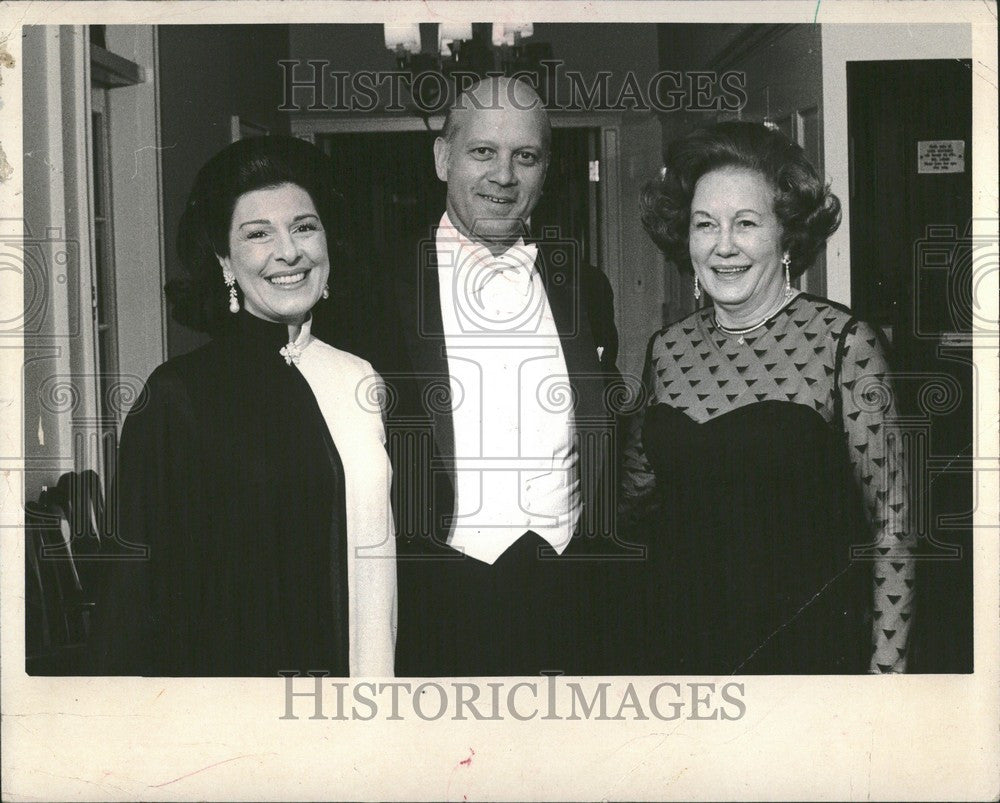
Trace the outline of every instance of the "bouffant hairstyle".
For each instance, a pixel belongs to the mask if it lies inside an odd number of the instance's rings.
[[[228,146],[211,158],[198,173],[179,223],[176,248],[185,276],[168,282],[165,288],[175,320],[195,330],[217,335],[234,317],[228,311],[228,290],[224,283],[219,258],[229,256],[229,235],[233,213],[238,199],[246,193],[287,183],[299,186],[311,197],[326,233],[332,265],[341,244],[336,241],[334,225],[338,218],[337,209],[341,199],[332,184],[332,166],[324,153],[310,143],[289,136],[265,136],[240,140]]]
[[[649,235],[665,255],[683,272],[692,273],[689,248],[690,207],[698,180],[705,174],[721,168],[742,168],[758,172],[768,181],[775,193],[774,210],[782,228],[782,246],[791,259],[790,272],[795,278],[810,267],[830,236],[840,225],[841,209],[839,200],[817,174],[801,147],[776,130],[759,123],[734,121],[720,123],[693,132],[671,143],[661,177],[646,184],[641,197],[642,221]]]

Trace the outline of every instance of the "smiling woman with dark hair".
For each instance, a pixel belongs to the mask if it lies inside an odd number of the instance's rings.
[[[241,195],[262,188],[287,184],[297,186],[308,195],[313,205],[329,251],[336,257],[343,248],[338,236],[337,209],[342,199],[332,183],[330,163],[320,151],[308,143],[289,137],[272,136],[244,139],[219,152],[199,171],[178,225],[176,247],[185,275],[167,282],[166,291],[174,319],[190,328],[211,334],[220,333],[239,319],[229,312],[230,300],[219,260],[230,256],[230,229],[233,212]]]
[[[650,399],[643,432],[644,452],[655,473],[663,505],[663,538],[650,546],[654,571],[649,603],[666,634],[650,640],[650,671],[690,674],[904,672],[914,589],[903,438],[893,431],[894,409],[881,333],[837,303],[794,290],[791,280],[809,267],[840,222],[840,206],[797,145],[761,124],[732,121],[701,130],[671,144],[663,173],[643,194],[643,221],[651,237],[682,272],[692,274],[695,299],[707,294],[712,303],[652,337],[647,368]]]
[[[311,310],[327,296],[331,268],[328,244],[335,223],[328,161],[315,147],[290,137],[266,137],[234,143],[211,159],[199,173],[180,224],[179,251],[189,276],[168,288],[178,319],[217,335],[210,344],[157,367],[123,425],[117,473],[118,538],[147,548],[147,559],[122,562],[100,610],[93,669],[102,674],[186,676],[276,676],[280,670],[325,670],[333,675],[392,675],[395,632],[395,560],[389,489],[391,476],[380,409],[381,382],[368,363],[311,336]]]

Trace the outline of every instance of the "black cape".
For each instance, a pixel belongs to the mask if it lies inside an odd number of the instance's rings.
[[[98,606],[91,665],[95,673],[164,676],[273,676],[283,670],[324,670],[333,675],[348,676],[348,612],[343,467],[311,388],[294,365],[288,365],[278,351],[288,340],[287,326],[265,322],[243,311],[227,333],[192,353],[170,360],[155,370],[123,426],[113,501],[119,512],[116,539],[146,548],[147,558],[117,560],[107,594]]]

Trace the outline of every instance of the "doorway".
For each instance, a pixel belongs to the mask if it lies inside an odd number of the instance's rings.
[[[910,669],[919,672],[971,672],[973,668],[972,619],[973,414],[972,311],[972,74],[969,60],[860,61],[847,64],[848,119],[851,159],[850,206],[852,307],[859,316],[881,327],[890,341],[896,393],[911,449],[910,477],[921,558],[917,575],[917,608],[911,640]]]

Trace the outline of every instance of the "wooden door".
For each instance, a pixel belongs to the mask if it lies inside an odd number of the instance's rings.
[[[911,448],[910,472],[922,560],[918,568],[918,602],[910,664],[915,671],[950,672],[972,671],[972,419],[974,409],[972,351],[972,289],[974,245],[971,235],[972,194],[971,165],[971,65],[968,60],[849,62],[848,66],[848,123],[851,153],[850,222],[852,307],[860,316],[880,326],[891,340],[897,397],[907,420],[902,424]]]

